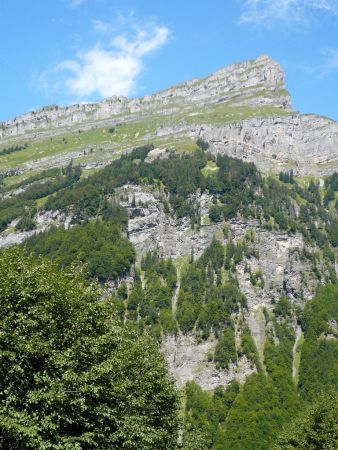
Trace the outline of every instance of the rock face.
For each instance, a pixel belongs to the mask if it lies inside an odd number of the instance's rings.
[[[235,243],[244,238],[249,231],[254,236],[249,244],[256,256],[244,259],[236,268],[241,290],[247,297],[249,309],[254,311],[259,307],[264,307],[271,311],[273,298],[278,298],[283,292],[288,294],[301,305],[301,298],[308,298],[312,296],[317,284],[316,278],[304,278],[303,272],[309,269],[305,260],[300,260],[300,253],[305,245],[301,234],[290,235],[283,232],[269,231],[261,227],[257,221],[233,219],[227,223],[232,239]],[[164,192],[151,186],[125,185],[117,191],[121,205],[125,207],[129,213],[128,230],[128,237],[135,247],[139,257],[150,251],[158,251],[160,257],[177,259],[191,256],[192,250],[196,259],[200,256],[215,236],[225,244],[222,229],[223,223],[210,223],[208,216],[209,208],[212,203],[212,196],[206,193],[196,195],[191,200],[200,211],[202,225],[198,228],[191,228],[189,219],[175,219],[165,209],[164,203],[167,201]],[[251,273],[261,272],[265,287],[252,286],[249,273],[245,271],[245,266],[249,267]]]
[[[338,123],[328,119],[313,115],[289,115],[291,116],[256,118],[245,120],[239,123],[231,123],[220,126],[205,126],[200,129],[200,136],[211,144],[211,149],[213,153],[227,154],[245,160],[254,162],[262,172],[277,171],[287,164],[294,169],[295,173],[303,175],[309,173],[320,175],[330,173],[338,167]]]
[[[122,206],[126,207],[129,212],[128,231],[128,237],[135,247],[139,257],[149,251],[158,251],[159,255],[162,257],[175,259],[188,256],[193,252],[195,257],[199,257],[207,246],[210,244],[214,235],[221,228],[216,224],[212,224],[202,225],[199,230],[191,228],[190,222],[188,218],[176,219],[166,212],[163,202],[166,200],[163,192],[145,187],[127,185],[118,191],[120,196],[120,202]],[[199,206],[202,217],[207,217],[212,198],[206,194],[196,196],[194,203]]]
[[[244,240],[248,233],[252,236],[249,244],[253,256],[245,257],[236,267],[236,274],[241,292],[246,296],[248,308],[244,316],[260,355],[262,354],[267,333],[272,324],[267,322],[265,311],[272,312],[276,301],[283,294],[288,296],[292,304],[300,308],[304,308],[304,299],[312,298],[319,281],[312,272],[310,262],[300,258],[304,246],[303,237],[299,234],[290,235],[286,233],[266,230],[257,221],[233,219],[227,223],[230,237],[234,243]],[[156,250],[161,257],[175,259],[190,258],[192,249],[196,257],[200,256],[215,236],[224,244],[226,243],[222,229],[225,224],[207,224],[209,206],[212,202],[212,196],[205,193],[201,195],[197,194],[192,200],[199,209],[203,225],[198,229],[192,229],[187,219],[179,221],[172,218],[164,209],[165,194],[159,189],[148,186],[126,185],[118,191],[122,204],[129,212],[128,234],[131,241],[135,246],[139,258],[147,252]],[[243,381],[247,376],[256,371],[256,366],[243,355],[226,370],[216,367],[209,357],[213,352],[218,340],[213,338],[203,342],[198,341],[193,335],[184,335],[180,333],[176,336],[166,336],[161,346],[167,358],[170,369],[180,388],[188,381],[195,380],[203,389],[210,390],[219,385],[226,387],[232,380]],[[258,273],[261,281],[254,285],[250,276]],[[173,299],[173,312],[176,308],[178,286]]]
[[[4,232],[0,234],[0,249],[9,247],[13,245],[18,245],[22,243],[27,239],[34,235],[47,230],[52,227],[63,227],[69,229],[72,217],[59,212],[60,211],[47,211],[45,212],[41,212],[36,215],[36,223],[37,225],[36,230],[28,231],[15,231],[14,227],[15,227],[20,220],[14,220]]]
[[[230,363],[227,371],[223,370],[217,369],[214,363],[208,361],[208,354],[213,351],[218,341],[211,339],[201,343],[197,343],[193,335],[181,335],[176,337],[172,336],[166,336],[162,344],[162,350],[166,357],[170,369],[176,380],[178,387],[183,387],[187,381],[194,381],[200,385],[204,390],[211,390],[218,386],[226,387],[231,381],[236,380],[240,382],[244,381],[246,377],[255,372],[256,368],[243,356],[235,363]]]
[[[315,277],[308,262],[300,259],[300,254],[304,247],[303,237],[299,234],[291,235],[284,233],[267,231],[254,222],[245,222],[234,220],[228,224],[235,242],[244,237],[246,232],[251,231],[255,239],[249,244],[255,251],[256,256],[244,259],[235,269],[241,292],[246,296],[248,304],[248,311],[246,319],[254,340],[259,351],[263,351],[265,339],[266,325],[264,310],[272,312],[275,302],[283,294],[288,296],[291,302],[302,309],[304,305],[304,298],[312,298],[315,292],[318,281]],[[254,285],[251,279],[251,274],[260,274],[261,282]]]

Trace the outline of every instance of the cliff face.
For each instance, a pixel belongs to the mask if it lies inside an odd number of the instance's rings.
[[[275,169],[282,165],[287,163],[299,173],[303,174],[314,172],[321,174],[330,172],[338,166],[338,124],[328,119],[313,115],[294,115],[283,117],[272,117],[251,119],[240,122],[217,127],[204,127],[199,134],[212,144],[212,148],[215,153],[226,153],[244,160],[252,161],[264,172]]]
[[[289,116],[257,118],[250,119],[235,123],[231,123],[218,126],[202,126],[198,134],[211,144],[212,153],[226,154],[237,157],[243,160],[254,162],[262,172],[277,171],[287,165],[300,175],[311,173],[319,176],[331,173],[338,168],[338,124],[331,120],[319,116],[294,114]]]
[[[128,237],[136,248],[139,259],[149,251],[158,253],[160,257],[173,259],[178,268],[178,275],[180,275],[180,261],[187,261],[193,252],[195,258],[200,257],[206,247],[210,245],[214,236],[225,246],[229,239],[236,243],[242,241],[248,234],[252,235],[250,246],[255,256],[246,257],[237,265],[235,274],[240,290],[247,298],[247,310],[234,316],[234,321],[239,324],[243,322],[248,325],[259,354],[263,355],[266,339],[273,327],[266,315],[273,314],[275,302],[282,294],[287,295],[294,307],[303,309],[306,299],[312,298],[318,285],[318,280],[313,272],[310,261],[301,256],[306,247],[302,235],[276,231],[270,231],[261,226],[257,221],[234,219],[228,222],[229,236],[225,238],[222,231],[224,223],[213,224],[208,221],[208,213],[213,197],[208,194],[196,195],[193,200],[201,212],[201,227],[192,229],[188,219],[177,220],[165,212],[164,203],[167,199],[163,191],[145,186],[127,185],[118,191],[118,195],[124,199],[121,203],[128,211],[129,218],[128,227]],[[206,341],[202,342],[192,334],[180,334],[176,336],[170,335],[163,337],[162,349],[167,359],[170,369],[180,387],[188,381],[195,380],[203,389],[210,390],[220,385],[226,387],[233,379],[243,382],[245,378],[256,371],[257,367],[243,355],[225,370],[220,369],[210,360],[209,355],[214,351],[218,341],[215,337],[211,337]],[[251,276],[254,272],[261,274],[262,283],[253,286]],[[180,288],[180,280],[173,298],[173,314],[175,314],[175,306]],[[236,334],[239,346],[242,332],[239,325]],[[294,318],[294,327],[295,333],[297,328]],[[321,268],[323,275],[326,269]]]

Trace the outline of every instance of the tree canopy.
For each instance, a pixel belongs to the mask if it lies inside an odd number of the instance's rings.
[[[321,449],[330,450],[335,450],[338,446],[338,397],[337,392],[331,388],[328,392],[324,393],[312,404],[295,420],[291,424],[282,434],[278,440],[274,450],[317,450]]]
[[[123,324],[114,317],[111,299],[101,299],[97,285],[84,284],[79,274],[69,271],[59,272],[53,264],[26,256],[16,248],[0,252],[0,359],[0,447],[8,449],[33,450],[58,449],[62,450],[91,449],[174,449],[177,441],[177,416],[178,398],[172,382],[168,377],[164,359],[159,352],[157,344],[146,335],[138,336],[131,326]]]
[[[61,269],[77,262],[85,265],[86,272],[83,274],[87,278],[96,278],[100,282],[104,282],[115,279],[128,273],[135,258],[135,251],[129,240],[123,236],[119,225],[111,221],[107,222],[97,220],[81,225],[77,225],[68,230],[61,228],[52,228],[42,233],[35,235],[25,242],[26,249],[36,255],[42,255],[55,261]]]

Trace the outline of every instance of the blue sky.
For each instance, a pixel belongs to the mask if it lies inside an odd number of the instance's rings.
[[[302,112],[313,112],[338,119],[338,0],[209,0],[205,2],[196,0],[2,0],[0,14],[0,120],[5,120],[41,106],[51,104],[67,105],[75,102],[96,101],[113,94],[133,96],[142,96],[185,80],[206,75],[227,64],[254,58],[265,52],[280,62],[286,72],[288,88],[292,95],[294,107]]]

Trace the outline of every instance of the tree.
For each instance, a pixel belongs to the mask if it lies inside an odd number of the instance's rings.
[[[177,414],[178,400],[172,381],[168,379],[165,362],[154,342],[147,336],[138,337],[134,329],[124,324],[114,316],[112,300],[108,298],[102,300],[96,284],[86,285],[79,274],[72,272],[58,272],[54,265],[25,256],[18,248],[0,252],[0,297],[1,301],[0,320],[0,447],[8,449],[60,450],[99,449],[174,449],[177,441]]]
[[[206,151],[209,147],[209,143],[200,138],[198,139],[197,139],[196,143],[199,148],[203,151]]]
[[[294,449],[303,450],[334,450],[338,448],[338,395],[336,391],[332,389],[326,393],[320,395],[318,399],[312,404],[295,420],[291,422],[291,426],[284,431],[277,441],[277,443],[274,447],[275,450],[290,450]]]
[[[32,237],[24,243],[27,251],[32,252],[36,255],[42,255],[55,261],[60,268],[64,268],[75,262],[81,263],[86,265],[86,272],[84,275],[88,278],[96,278],[100,282],[115,279],[128,273],[135,258],[135,251],[131,243],[122,235],[118,221],[115,217],[115,222],[91,221],[83,225],[77,225],[68,230],[61,228],[53,228]]]
[[[209,212],[209,217],[212,222],[220,222],[222,219],[222,208],[218,205],[211,205]]]
[[[280,429],[283,414],[277,392],[270,378],[261,373],[249,376],[236,398],[226,420],[226,440],[223,450],[263,450],[270,449],[276,435]]]

